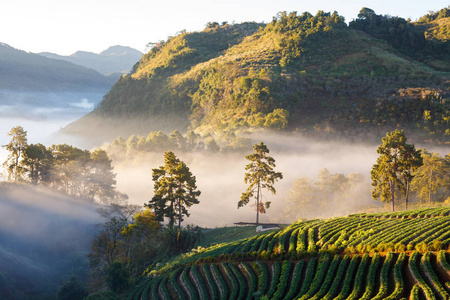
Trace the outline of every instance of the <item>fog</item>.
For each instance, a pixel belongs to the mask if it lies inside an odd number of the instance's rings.
[[[33,298],[54,299],[59,284],[73,273],[81,280],[87,280],[89,269],[86,254],[89,250],[92,237],[95,233],[97,224],[102,222],[96,211],[97,205],[89,204],[45,189],[22,185],[12,187],[5,183],[0,183],[0,298],[13,299],[28,299]],[[89,112],[102,98],[105,91],[40,93],[0,91],[0,145],[6,145],[11,138],[8,134],[12,127],[21,126],[27,131],[28,143],[41,143],[49,147],[52,143],[69,143],[71,141],[55,140],[53,134],[68,124]],[[8,154],[4,147],[0,147],[0,160],[2,165]],[[6,173],[3,168],[0,172],[0,180],[6,180]]]
[[[287,204],[286,200],[295,180],[305,176],[315,181],[320,170],[326,168],[333,174],[340,173],[346,176],[356,172],[360,173],[366,178],[365,196],[351,197],[344,201],[339,198],[337,207],[324,212],[324,216],[330,217],[359,212],[363,209],[374,208],[383,209],[380,202],[372,200],[370,193],[370,171],[378,156],[376,152],[377,145],[373,145],[327,141],[317,141],[303,137],[297,134],[262,133],[251,135],[252,144],[264,141],[270,150],[270,154],[276,161],[276,171],[282,172],[284,178],[275,183],[276,195],[272,195],[263,189],[264,200],[273,202],[266,214],[260,215],[260,222],[268,222],[289,223],[295,220],[286,216],[283,212]],[[200,204],[192,206],[190,210],[191,216],[185,220],[183,224],[192,224],[209,227],[231,226],[236,222],[254,222],[256,218],[256,211],[249,205],[237,209],[237,204],[241,195],[247,188],[244,182],[245,165],[249,162],[244,157],[252,150],[245,153],[186,153],[174,151],[178,158],[186,163],[197,180],[197,187],[201,191]],[[118,189],[128,194],[130,203],[142,205],[150,200],[153,194],[153,184],[151,176],[151,169],[163,165],[163,154],[150,153],[144,156],[140,154],[132,155],[122,162],[114,161]],[[450,147],[445,146],[437,147],[426,146],[429,151],[435,151],[442,154],[449,153]],[[307,211],[299,213],[302,217],[309,218],[313,217]]]
[[[71,143],[60,138],[56,139],[53,134],[70,123],[88,113],[101,101],[105,91],[71,92],[24,92],[0,91],[0,145],[4,145],[8,143],[10,139],[8,133],[12,127],[21,126],[26,130],[29,143],[41,143],[48,146],[54,143]],[[5,161],[7,154],[4,148],[0,147],[0,162]]]
[[[61,281],[73,273],[82,280],[86,279],[89,271],[88,261],[86,255],[90,248],[91,240],[96,231],[96,225],[102,221],[97,212],[98,205],[89,203],[42,188],[26,185],[12,185],[3,182],[0,186],[0,275],[4,276],[0,290],[0,297],[4,296],[8,299],[29,299],[30,296],[44,299],[53,298]],[[18,286],[23,288],[17,290]]]
[[[314,179],[320,169],[327,168],[333,173],[348,173],[359,172],[367,176],[376,158],[374,146],[349,145],[327,142],[318,143],[298,136],[286,136],[275,135],[271,136],[267,134],[263,137],[259,136],[252,137],[253,144],[263,140],[271,150],[269,154],[276,160],[276,171],[282,172],[284,178],[274,184],[278,194],[272,196],[268,191],[263,191],[263,195],[273,204],[266,214],[260,216],[260,222],[276,222],[287,223],[293,221],[283,217],[282,213],[286,203],[286,198],[295,180],[303,176],[307,176]],[[241,194],[247,189],[244,180],[245,166],[248,162],[244,157],[247,153],[180,153],[176,156],[186,163],[197,180],[197,187],[201,191],[200,204],[190,207],[191,216],[184,223],[211,227],[231,225],[235,222],[254,222],[256,215],[254,208],[248,205],[237,210],[237,204]],[[115,170],[117,174],[118,189],[128,194],[130,203],[142,205],[150,200],[153,194],[153,184],[151,176],[151,169],[163,165],[163,155],[154,153],[141,157],[135,157],[124,162],[115,164]],[[303,215],[308,218],[308,212]]]

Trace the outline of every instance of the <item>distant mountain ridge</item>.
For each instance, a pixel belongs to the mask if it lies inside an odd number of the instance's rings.
[[[115,45],[117,46],[112,46],[98,54],[84,51],[78,51],[69,56],[64,56],[48,52],[37,53],[40,55],[50,58],[63,60],[95,70],[104,75],[116,74],[118,73],[122,75],[130,72],[134,64],[136,64],[142,57],[143,53],[130,47]]]
[[[20,50],[0,42],[0,90],[19,91],[67,91],[106,90],[114,83],[115,79],[109,78],[94,70],[65,61],[50,58]]]

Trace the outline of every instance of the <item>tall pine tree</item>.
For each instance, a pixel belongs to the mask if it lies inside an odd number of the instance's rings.
[[[153,210],[157,217],[161,222],[165,217],[169,218],[169,226],[173,226],[178,218],[178,227],[181,228],[181,224],[184,215],[189,217],[188,208],[195,204],[199,203],[198,197],[202,193],[197,189],[196,182],[196,177],[192,175],[189,169],[184,162],[178,159],[173,152],[169,151],[164,153],[164,165],[152,170],[152,175],[154,183],[154,196],[145,206]]]
[[[262,189],[264,188],[268,190],[273,194],[277,194],[273,185],[279,179],[283,179],[282,172],[274,172],[275,161],[272,157],[268,156],[269,150],[263,142],[253,145],[254,152],[244,157],[251,162],[245,166],[246,174],[245,172],[244,182],[249,185],[246,191],[242,193],[240,201],[238,203],[238,208],[242,207],[250,202],[250,198],[255,198],[256,213],[256,224],[259,225],[259,213],[265,213],[270,206],[270,201],[262,202]]]

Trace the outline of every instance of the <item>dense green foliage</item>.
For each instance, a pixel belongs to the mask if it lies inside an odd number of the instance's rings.
[[[115,127],[124,135],[143,134],[142,129],[160,130],[191,129],[204,133],[241,130],[256,128],[289,129],[335,137],[358,137],[371,140],[382,133],[400,126],[416,134],[418,139],[448,142],[450,137],[447,132],[449,119],[448,83],[445,71],[448,59],[445,54],[449,43],[445,40],[448,17],[443,13],[431,23],[412,23],[401,18],[377,15],[370,9],[364,8],[356,20],[348,27],[340,14],[320,11],[315,15],[280,12],[268,25],[251,23],[212,25],[200,32],[183,32],[155,45],[135,67],[133,73],[120,79],[93,113],[68,127],[67,132],[87,132],[83,127]],[[438,40],[430,32],[441,29]]]

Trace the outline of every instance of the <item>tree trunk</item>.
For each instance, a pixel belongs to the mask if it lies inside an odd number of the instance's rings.
[[[392,208],[392,212],[396,211],[394,209],[394,207],[395,203],[394,205],[395,195],[394,184],[392,180],[390,183],[391,194]]]
[[[257,198],[257,204],[256,208],[257,213],[256,218],[256,226],[260,225],[259,224],[259,209],[260,193],[260,181],[258,178]]]
[[[433,169],[431,169],[431,172],[429,182],[428,201],[429,205],[431,202],[431,197],[432,183]]]
[[[182,199],[180,199],[179,202],[179,222],[178,227],[180,231],[181,228],[181,220],[182,208],[181,210],[182,203]]]
[[[409,209],[408,208],[409,194],[409,180],[407,180],[406,185],[406,190],[405,205],[405,210]]]

